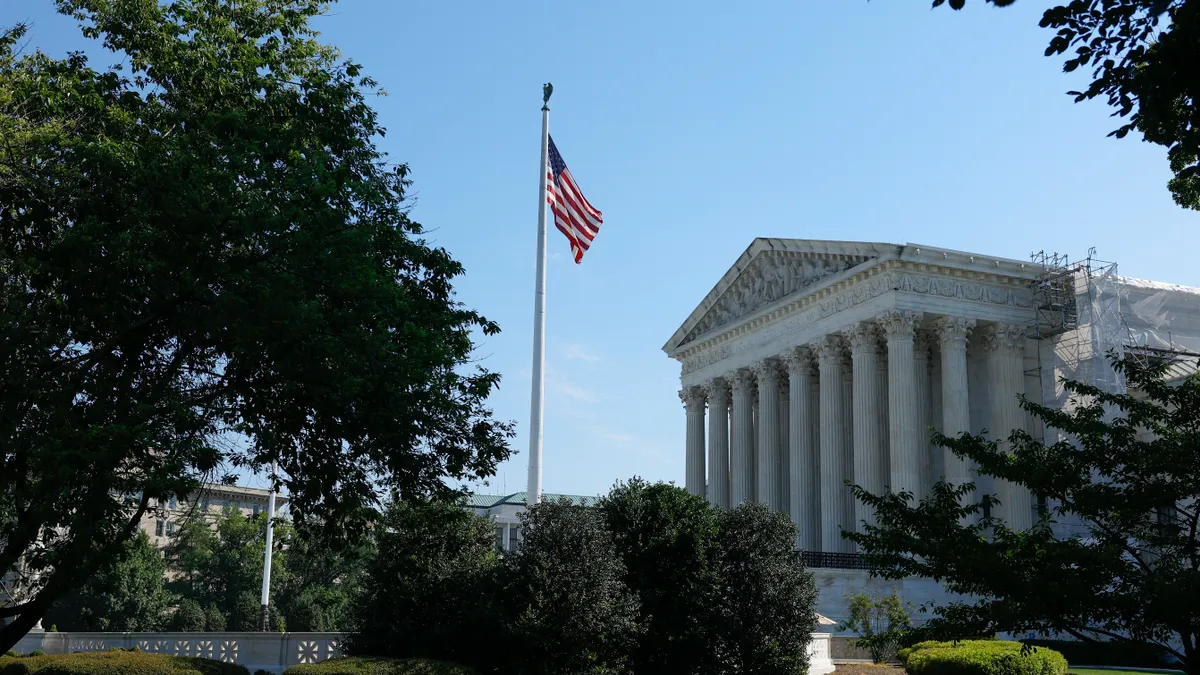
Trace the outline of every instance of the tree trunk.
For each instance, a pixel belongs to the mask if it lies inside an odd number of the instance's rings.
[[[45,604],[40,597],[32,603],[29,609],[19,615],[9,624],[0,629],[0,655],[14,648],[19,641],[34,627],[44,614]]]

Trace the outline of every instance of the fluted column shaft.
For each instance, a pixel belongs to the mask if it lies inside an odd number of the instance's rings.
[[[730,395],[729,386],[723,378],[716,378],[705,385],[709,403],[709,429],[708,440],[709,446],[707,499],[713,505],[722,508],[729,508],[729,444],[730,440],[729,427],[729,417]]]
[[[1009,435],[1013,430],[1025,430],[1025,415],[1019,404],[1018,395],[1023,392],[1024,376],[1023,360],[1025,341],[1025,334],[1021,326],[1006,324],[992,324],[984,328],[984,338],[987,351],[987,368],[990,393],[990,418],[993,438],[999,441],[1000,450],[1010,450]],[[997,479],[995,485],[997,496],[1001,503],[999,516],[1013,529],[1028,529],[1033,523],[1032,496],[1026,488],[1007,481]]]
[[[753,377],[747,370],[739,370],[729,377],[732,387],[731,432],[731,450],[730,463],[731,469],[730,506],[735,507],[743,503],[752,501],[755,477],[751,470],[754,439],[753,414]]]
[[[818,469],[817,448],[810,430],[816,427],[817,421],[813,414],[812,396],[813,382],[812,353],[806,346],[790,350],[787,361],[789,380],[789,482],[791,518],[799,530],[799,546],[804,550],[821,551],[821,535],[818,503],[819,495],[813,488],[817,485]]]
[[[916,495],[918,499],[927,497],[931,492],[934,481],[933,472],[931,433],[930,428],[933,424],[930,372],[930,347],[927,335],[924,331],[918,331],[914,340],[914,362],[915,396],[918,424],[918,449],[920,457],[920,478]]]
[[[776,488],[779,498],[779,506],[778,511],[785,514],[790,514],[790,489],[789,485],[790,469],[790,383],[786,370],[781,361],[780,365],[780,400],[778,432],[779,436],[778,446],[779,450],[779,459],[776,471]]]
[[[694,386],[682,390],[678,393],[685,406],[686,414],[685,475],[685,488],[689,493],[699,496],[704,496],[706,491],[704,454],[705,450],[705,413],[706,397],[703,388]]]
[[[843,550],[841,526],[847,519],[846,504],[843,494],[846,489],[843,484],[845,473],[845,436],[843,427],[845,415],[843,396],[843,369],[842,340],[837,336],[826,336],[819,345],[820,411],[820,433],[821,515],[821,551],[836,552]]]
[[[878,401],[876,411],[881,437],[881,441],[877,450],[877,461],[884,490],[890,485],[890,443],[888,367],[886,342],[880,341],[877,361],[877,371],[878,375],[877,390],[877,397]]]
[[[853,442],[853,482],[875,495],[883,494],[884,484],[881,465],[878,460],[883,439],[879,416],[878,335],[876,327],[872,324],[861,324],[844,332],[851,349],[853,380],[852,392]],[[858,531],[863,532],[863,522],[874,524],[874,513],[863,503],[856,500],[854,504],[855,524]]]
[[[958,317],[939,317],[935,324],[941,359],[942,434],[953,439],[971,430],[970,422],[967,365],[967,337],[975,325],[975,320]],[[943,447],[943,468],[946,482],[958,486],[970,481],[967,462]]]
[[[767,506],[774,511],[782,511],[782,500],[779,493],[780,481],[779,471],[781,450],[780,445],[780,381],[779,366],[776,361],[769,359],[756,363],[753,369],[758,385],[758,436],[757,501]]]
[[[906,311],[889,311],[880,316],[880,321],[887,338],[889,370],[889,416],[890,474],[889,487],[893,493],[906,492],[919,494],[920,479],[919,422],[917,415],[914,349],[914,334],[916,314]]]

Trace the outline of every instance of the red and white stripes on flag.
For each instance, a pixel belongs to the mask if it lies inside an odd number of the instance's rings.
[[[547,175],[547,200],[553,212],[555,225],[569,240],[574,260],[577,264],[581,262],[584,252],[588,250],[602,223],[602,213],[591,205],[585,198],[555,146],[553,140],[549,137],[549,171]]]

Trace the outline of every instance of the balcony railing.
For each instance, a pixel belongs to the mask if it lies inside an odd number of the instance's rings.
[[[865,560],[861,555],[854,553],[810,551],[801,551],[802,560],[807,568],[858,569],[865,570],[869,568]]]

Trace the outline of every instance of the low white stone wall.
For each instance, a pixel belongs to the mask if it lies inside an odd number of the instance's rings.
[[[58,632],[30,632],[14,648],[23,655],[39,649],[49,654],[102,651],[114,648],[138,648],[145,652],[206,658],[243,665],[252,673],[259,669],[279,674],[291,665],[320,662],[340,654],[341,633],[215,632],[198,633],[164,632],[146,633]]]
[[[206,658],[243,665],[252,673],[259,669],[281,674],[286,668],[296,664],[315,663],[340,655],[341,633],[282,633],[260,632],[183,633],[175,632],[145,633],[87,633],[31,632],[17,643],[16,651],[25,655],[39,648],[48,654],[103,651],[115,648],[138,648],[145,652]],[[831,635],[827,633],[813,633],[809,649],[809,675],[826,675],[835,669],[830,650]]]

